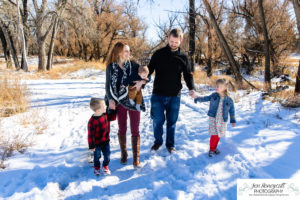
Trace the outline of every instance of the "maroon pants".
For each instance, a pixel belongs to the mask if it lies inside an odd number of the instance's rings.
[[[117,107],[117,117],[119,129],[118,134],[121,135],[126,135],[127,129],[127,113],[129,113],[130,123],[131,133],[133,137],[137,137],[140,136],[139,133],[140,114],[140,112],[130,110],[124,107],[120,104]]]
[[[218,135],[211,135],[210,140],[210,151],[214,151],[217,147],[218,143],[220,139]]]

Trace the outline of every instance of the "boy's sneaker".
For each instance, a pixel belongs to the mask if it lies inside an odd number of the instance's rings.
[[[208,155],[210,158],[213,157],[214,151],[209,151],[209,154]]]
[[[94,174],[98,176],[99,175],[101,174],[100,169],[100,167],[94,167]]]
[[[105,175],[110,175],[111,173],[108,167],[109,166],[103,166],[103,171]]]
[[[216,155],[220,154],[220,151],[217,149],[216,148],[214,152]]]
[[[140,104],[137,104],[136,107],[137,111],[141,112],[139,111],[141,111]]]
[[[135,105],[135,101],[131,99],[129,99],[131,105]]]

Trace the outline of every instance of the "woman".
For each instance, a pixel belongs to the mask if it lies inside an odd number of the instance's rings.
[[[133,157],[133,163],[134,167],[140,167],[139,157],[140,147],[140,137],[139,130],[140,116],[140,112],[136,110],[135,106],[131,105],[128,95],[128,88],[122,87],[123,83],[130,74],[133,69],[140,66],[138,64],[130,60],[130,50],[129,46],[121,42],[115,44],[112,50],[107,63],[108,65],[106,69],[106,97],[108,101],[109,105],[109,109],[113,110],[117,110],[117,117],[119,129],[118,132],[118,137],[120,145],[121,153],[121,163],[126,165],[127,161],[126,139],[127,125],[127,113],[129,113],[131,133]],[[143,81],[138,81],[135,86],[138,91],[145,82]],[[145,111],[144,101],[141,106],[141,110]]]

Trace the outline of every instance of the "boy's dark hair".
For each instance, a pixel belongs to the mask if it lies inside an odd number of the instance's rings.
[[[173,37],[177,38],[180,37],[178,38],[183,39],[183,33],[180,29],[176,28],[175,28],[171,30],[169,34],[169,38],[172,34]]]
[[[99,109],[100,109],[102,105],[100,105],[104,102],[105,103],[104,99],[98,98],[91,98],[90,103],[90,107],[94,112]]]
[[[147,66],[139,66],[138,71],[138,73],[145,73],[149,74],[149,70]]]

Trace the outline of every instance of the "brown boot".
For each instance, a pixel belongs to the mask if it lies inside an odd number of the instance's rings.
[[[118,133],[118,137],[121,151],[121,156],[120,163],[122,164],[126,164],[127,162],[127,155],[128,157],[126,146],[126,135],[119,135]]]
[[[139,156],[140,152],[140,137],[138,136],[139,137],[134,137],[130,138],[132,139],[132,144],[133,160],[133,164],[135,168],[139,168],[141,167],[139,159],[140,155]]]

